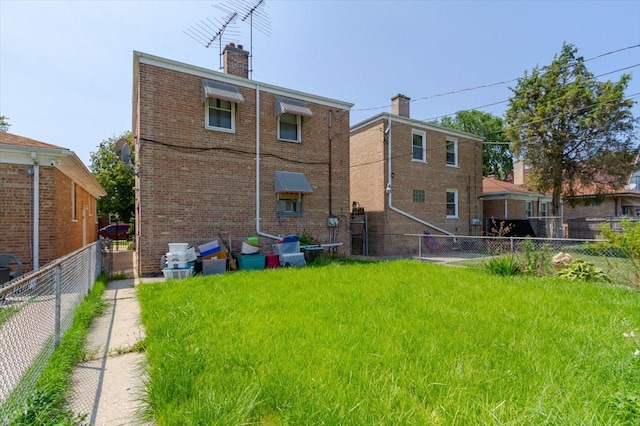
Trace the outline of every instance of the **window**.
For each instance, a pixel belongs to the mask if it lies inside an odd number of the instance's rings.
[[[219,130],[231,132],[235,132],[235,103],[229,101],[216,98],[207,98],[206,117],[206,128],[209,129]]]
[[[596,198],[598,197],[595,197],[591,198],[585,198],[583,202],[584,206],[590,207],[597,206],[601,204],[600,199]]]
[[[546,217],[548,214],[548,203],[546,202],[540,202],[539,209],[539,216],[544,217]]]
[[[298,217],[302,216],[302,195],[298,193],[281,193],[277,195],[278,199],[278,212],[279,216],[284,217]]]
[[[447,139],[446,144],[446,166],[453,166],[458,167],[458,141],[454,139]]]
[[[413,202],[418,203],[425,203],[425,190],[415,189],[413,189]]]
[[[446,217],[451,218],[458,217],[458,191],[455,189],[447,189],[446,194]]]
[[[71,220],[73,221],[77,220],[76,211],[76,197],[75,182],[71,181]]]
[[[525,217],[529,218],[533,216],[533,202],[531,201],[526,201],[525,204]]]
[[[417,161],[426,162],[426,133],[422,131],[412,130],[412,160]]]
[[[298,115],[284,113],[278,116],[278,139],[283,140],[297,142],[301,142],[301,136],[300,132],[301,126],[301,117]]]

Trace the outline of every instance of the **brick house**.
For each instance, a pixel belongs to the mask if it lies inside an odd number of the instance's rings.
[[[502,221],[513,226],[513,232],[508,235],[543,237],[547,235],[547,228],[546,217],[548,216],[551,199],[551,195],[538,193],[529,190],[522,184],[516,184],[506,181],[502,181],[493,176],[483,177],[483,190],[481,198],[483,202],[483,224],[485,233],[491,234],[494,227],[497,229]],[[520,174],[516,172],[516,182],[521,180]],[[521,163],[515,163],[515,169]]]
[[[136,164],[136,250],[138,274],[145,275],[160,271],[160,256],[166,253],[168,243],[183,242],[198,245],[222,237],[231,245],[232,252],[239,250],[241,241],[249,236],[258,236],[262,252],[268,254],[276,238],[292,234],[307,235],[318,243],[343,243],[335,249],[337,254],[349,253],[349,111],[353,104],[255,81],[248,79],[248,52],[230,43],[223,51],[224,72],[218,72],[134,51],[133,102],[133,129]]]
[[[406,249],[407,241],[402,234],[421,234],[425,231],[435,234],[454,235],[481,235],[482,202],[479,198],[482,190],[482,137],[416,120],[410,118],[410,98],[399,94],[392,98],[392,113],[380,113],[351,127],[350,145],[351,179],[351,201],[365,210],[368,224],[368,255],[387,255],[402,254]]]
[[[107,194],[75,153],[65,148],[9,133],[0,132],[0,220],[0,252],[16,255],[23,264],[23,273],[34,270],[97,239],[98,233],[96,202],[98,198]]]

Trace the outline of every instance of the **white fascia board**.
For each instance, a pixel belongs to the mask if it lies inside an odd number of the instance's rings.
[[[204,78],[211,79],[255,90],[258,86],[262,91],[293,98],[338,109],[346,110],[350,110],[355,104],[338,100],[315,95],[252,80],[245,78],[184,63],[140,52],[134,51],[134,59],[141,63],[155,66]]]
[[[355,132],[380,120],[387,120],[390,118],[392,122],[400,123],[422,130],[430,130],[456,137],[474,140],[482,143],[485,139],[477,135],[441,126],[431,124],[418,120],[417,120],[384,112],[373,116],[365,120],[355,124],[350,129],[351,133]]]

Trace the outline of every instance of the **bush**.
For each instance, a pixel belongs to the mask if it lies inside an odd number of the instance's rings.
[[[512,255],[506,255],[508,256],[494,257],[488,262],[486,266],[487,270],[492,273],[503,276],[507,276],[518,275],[522,273],[522,269],[517,259]]]
[[[568,268],[558,271],[558,276],[562,278],[568,279],[573,281],[577,280],[590,281],[603,281],[610,282],[611,280],[609,276],[600,268],[595,267],[593,264],[579,260],[574,260],[569,266]]]
[[[640,221],[632,222],[626,218],[621,221],[622,231],[614,231],[605,225],[600,228],[603,237],[607,239],[607,243],[615,250],[622,253],[624,257],[628,258],[631,264],[632,270],[631,274],[625,277],[629,284],[633,286],[640,286]]]

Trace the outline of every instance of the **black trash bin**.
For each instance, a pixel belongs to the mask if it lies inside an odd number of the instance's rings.
[[[10,276],[11,268],[7,267],[0,267],[0,286],[9,281],[10,281]]]

